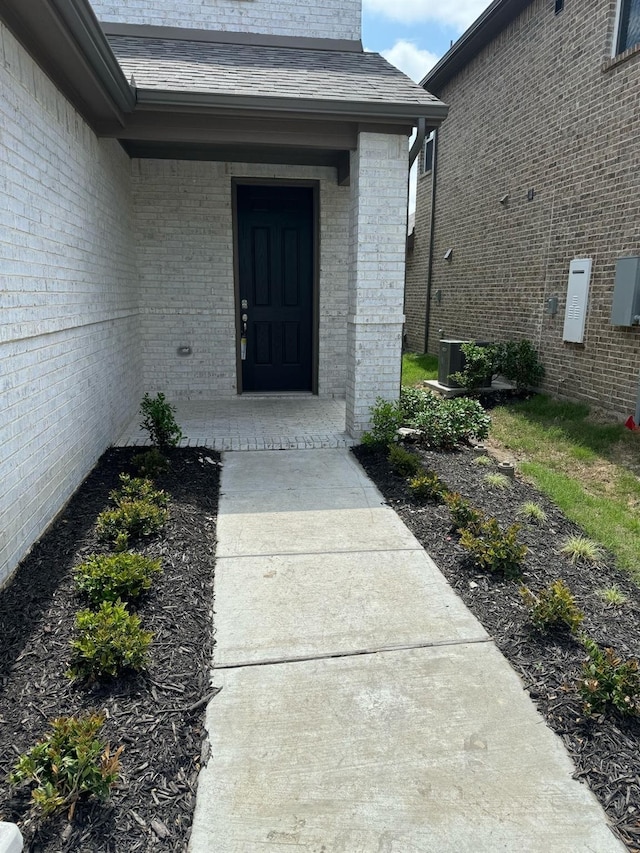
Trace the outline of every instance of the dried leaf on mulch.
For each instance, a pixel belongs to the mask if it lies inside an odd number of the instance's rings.
[[[604,807],[616,832],[632,852],[640,850],[640,721],[613,714],[597,719],[585,717],[575,686],[585,654],[580,643],[562,630],[543,635],[532,628],[516,583],[478,572],[470,563],[451,528],[450,515],[445,505],[415,503],[404,480],[392,472],[384,453],[357,446],[353,452],[388,501],[426,549],[455,590],[488,631],[516,671],[549,725],[560,735],[576,766],[576,777],[590,786]],[[537,592],[560,578],[568,585],[585,615],[582,629],[600,644],[615,648],[621,657],[640,657],[640,589],[619,569],[610,553],[602,566],[572,565],[559,551],[566,537],[582,533],[556,506],[519,477],[505,491],[489,487],[483,478],[490,469],[474,464],[474,452],[467,447],[451,454],[414,448],[426,468],[436,472],[450,490],[459,492],[476,507],[506,526],[518,520],[515,515],[522,502],[535,501],[548,513],[544,527],[523,523],[520,538],[528,547],[522,582]],[[615,586],[628,598],[623,606],[606,605],[598,590]]]
[[[154,632],[148,672],[89,688],[69,681],[66,675],[75,613],[84,603],[74,591],[71,569],[91,553],[105,550],[95,537],[94,525],[122,471],[132,472],[130,461],[135,449],[112,449],[106,452],[59,517],[23,561],[10,584],[0,595],[0,818],[18,823],[25,837],[25,850],[41,853],[72,851],[123,853],[154,850],[183,851],[187,849],[204,737],[204,697],[211,695],[210,674],[215,537],[220,457],[208,449],[187,448],[171,451],[171,469],[156,482],[170,494],[170,518],[164,532],[136,546],[141,553],[162,560],[163,572],[136,608],[145,628]],[[10,790],[5,778],[18,756],[45,734],[48,721],[58,716],[76,714],[101,709],[108,716],[102,733],[113,747],[124,744],[120,782],[107,803],[80,803],[70,824],[63,813],[40,823],[29,815],[29,790]]]

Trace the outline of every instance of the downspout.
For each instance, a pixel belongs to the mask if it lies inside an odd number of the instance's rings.
[[[429,339],[430,311],[433,271],[435,222],[436,187],[437,179],[437,145],[438,135],[437,130],[434,133],[432,157],[432,170],[431,201],[429,232],[429,252],[427,273],[426,292],[424,345],[424,353],[428,352]]]
[[[416,137],[409,153],[409,168],[410,170],[423,145],[426,134],[426,120],[423,116],[418,119],[417,132]]]

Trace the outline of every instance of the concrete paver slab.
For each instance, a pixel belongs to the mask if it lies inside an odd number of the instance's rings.
[[[219,559],[216,568],[215,588],[216,606],[216,646],[214,650],[215,666],[371,649],[391,646],[486,638],[487,633],[454,592],[428,556],[422,549],[403,553],[400,560],[397,551],[343,554],[286,555]]]
[[[247,494],[262,492],[271,492],[289,489],[328,489],[335,491],[345,488],[363,487],[372,488],[371,482],[347,449],[335,450],[321,450],[269,451],[251,455],[250,464],[244,454],[226,454],[221,479],[221,492],[226,495],[236,492]]]
[[[573,767],[559,739],[546,727],[513,672],[493,645],[485,643],[217,671],[214,682],[224,689],[209,706],[207,720],[211,741],[211,760],[200,777],[196,815],[190,850],[194,853],[243,853],[302,850],[312,853],[556,853],[623,853],[624,848],[614,837],[589,789],[571,778]]]
[[[387,507],[363,507],[365,508],[290,512],[282,511],[255,513],[228,513],[224,510],[218,515],[217,530],[218,542],[217,557],[241,556],[254,554],[321,553],[328,551],[389,550],[395,548],[419,548],[417,541],[395,513]],[[307,496],[312,504],[317,499],[312,489]]]

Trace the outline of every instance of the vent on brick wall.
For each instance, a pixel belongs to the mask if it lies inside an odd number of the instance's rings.
[[[556,15],[560,13],[563,10],[564,6],[564,0],[555,0],[555,13]]]
[[[583,343],[592,263],[592,259],[586,259],[575,259],[570,263],[563,335],[563,340],[567,342]]]

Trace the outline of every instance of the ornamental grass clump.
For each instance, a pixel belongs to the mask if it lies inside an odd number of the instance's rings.
[[[588,657],[583,665],[581,678],[578,684],[580,694],[585,704],[585,714],[602,714],[614,708],[624,716],[637,716],[640,712],[640,675],[638,661],[634,659],[624,660],[617,656],[612,648],[601,649],[591,638],[583,637],[583,643]]]
[[[575,565],[581,563],[596,566],[602,562],[604,556],[603,551],[597,543],[584,536],[576,535],[568,538],[560,549],[561,553],[569,558],[570,562]]]
[[[134,600],[150,589],[154,574],[161,572],[161,559],[151,559],[139,554],[125,552],[111,555],[91,555],[81,564],[74,569],[74,577],[77,590],[87,596],[93,605],[98,605],[104,601],[114,602],[119,599],[126,601]]]
[[[422,469],[422,465],[418,457],[399,444],[390,444],[388,450],[388,460],[393,470],[401,476],[407,477],[418,474]]]
[[[147,652],[153,637],[152,633],[143,630],[138,616],[129,613],[124,603],[119,600],[115,602],[104,601],[97,611],[83,610],[77,614],[75,626],[76,636],[72,643],[72,659],[70,669],[70,676],[91,680],[97,680],[116,677],[126,670],[140,671],[147,666]]]
[[[530,523],[538,525],[543,525],[547,520],[547,514],[541,506],[535,502],[531,501],[528,501],[521,504],[517,511],[517,516]]]
[[[560,578],[548,587],[537,594],[534,593],[525,586],[521,587],[520,593],[526,606],[528,607],[531,621],[539,631],[545,632],[554,627],[563,626],[568,628],[572,633],[576,633],[584,618],[584,614],[578,607],[570,590]]]
[[[526,546],[519,543],[517,536],[520,528],[517,524],[512,525],[503,531],[494,517],[480,521],[473,529],[461,529],[460,544],[469,551],[476,565],[483,570],[502,574],[506,577],[513,578],[520,576],[522,564],[528,550]]]
[[[68,808],[68,817],[71,821],[78,800],[92,796],[105,801],[119,777],[119,759],[123,749],[121,745],[112,755],[109,745],[103,742],[98,736],[104,721],[104,715],[93,714],[85,717],[61,717],[52,721],[51,730],[45,737],[20,757],[9,778],[12,785],[33,784],[32,797],[34,805],[44,817],[64,808]]]
[[[434,472],[427,471],[412,478],[409,482],[409,488],[414,498],[420,501],[429,501],[442,502],[447,491],[447,487]]]
[[[483,481],[492,488],[503,490],[510,488],[512,481],[505,475],[499,472],[486,474],[483,478]]]

